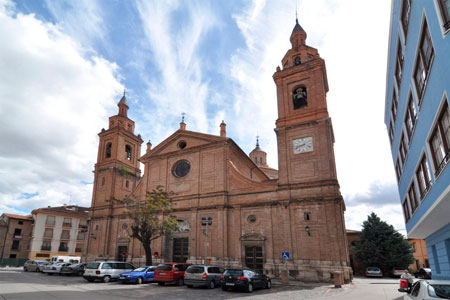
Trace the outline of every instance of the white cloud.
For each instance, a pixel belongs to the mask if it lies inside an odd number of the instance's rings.
[[[96,134],[106,125],[107,117],[115,112],[115,104],[123,88],[117,78],[117,65],[95,56],[87,57],[87,52],[61,31],[59,27],[38,20],[32,15],[17,14],[13,16],[12,8],[0,4],[0,35],[3,41],[0,50],[0,139],[4,142],[0,143],[0,197],[2,201],[1,211],[29,210],[38,207],[68,203],[90,206],[92,186],[81,182],[93,182],[92,172],[96,157],[97,141]],[[22,196],[26,193],[36,195],[28,199]]]

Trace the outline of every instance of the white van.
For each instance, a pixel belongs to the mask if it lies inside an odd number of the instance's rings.
[[[85,271],[83,275],[83,278],[90,282],[92,282],[96,280],[100,280],[104,282],[108,282],[112,279],[118,279],[120,274],[125,272],[129,272],[134,271],[135,267],[129,263],[124,262],[112,261],[95,261],[88,263],[85,267]]]
[[[77,256],[53,256],[51,260],[51,262],[55,262],[53,263],[60,262],[65,262],[70,263],[77,264],[81,262],[81,257]]]

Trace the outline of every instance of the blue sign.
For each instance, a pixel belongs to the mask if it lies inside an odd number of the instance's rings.
[[[290,259],[290,252],[286,251],[284,253],[284,250],[281,254],[283,260],[287,260]]]

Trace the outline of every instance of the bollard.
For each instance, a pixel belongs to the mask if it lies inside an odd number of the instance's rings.
[[[333,277],[335,288],[341,288],[344,283],[343,274],[343,273],[339,271],[335,271],[334,273],[333,271]]]

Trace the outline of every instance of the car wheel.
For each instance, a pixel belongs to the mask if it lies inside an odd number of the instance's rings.
[[[253,284],[251,283],[249,283],[247,288],[247,292],[250,293],[254,292],[253,291]]]
[[[104,276],[103,278],[103,282],[106,283],[110,282],[111,278],[110,276]]]
[[[28,269],[24,267],[24,272],[27,272],[28,270]]]
[[[268,280],[266,283],[266,289],[271,289],[271,280]]]
[[[193,288],[193,285],[185,285],[189,288]]]
[[[139,277],[136,279],[136,283],[138,284],[142,284],[143,281],[141,277]]]
[[[183,278],[179,278],[176,282],[176,285],[180,286],[184,285],[184,279]]]
[[[35,272],[40,272],[39,268],[37,268],[36,267]]]
[[[211,280],[209,284],[209,288],[212,289],[216,288],[215,287],[215,283],[214,280]]]
[[[166,284],[163,282],[158,282],[158,285],[163,286]]]

